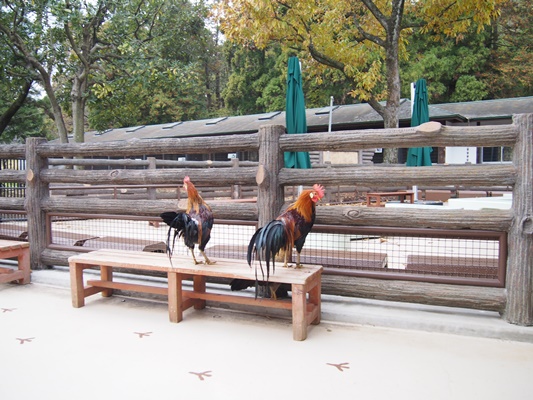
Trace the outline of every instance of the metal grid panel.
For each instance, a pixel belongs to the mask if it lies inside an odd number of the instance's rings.
[[[498,240],[492,239],[446,238],[433,237],[429,234],[417,236],[413,234],[400,234],[372,235],[350,234],[310,233],[305,247],[319,259],[324,259],[327,266],[333,268],[347,267],[351,269],[370,270],[394,270],[394,272],[408,272],[418,274],[443,275],[469,277],[490,278],[496,278],[500,244]]]
[[[336,274],[379,277],[386,279],[401,279],[494,286],[502,286],[505,274],[506,250],[506,235],[500,233],[477,231],[468,232],[421,229],[315,226],[308,237],[301,256],[301,263],[324,265],[326,274]],[[103,248],[164,252],[169,228],[157,218],[144,217],[140,218],[104,216],[79,218],[64,214],[53,218],[51,244],[57,247],[81,247],[86,251]],[[256,228],[255,223],[242,221],[222,221],[216,220],[210,240],[206,249],[208,256],[214,260],[218,258],[230,258],[245,259],[248,243]],[[191,253],[178,238],[174,248],[175,254],[185,255]],[[295,251],[292,262],[296,261]]]
[[[26,241],[28,236],[27,219],[25,212],[6,211],[4,212],[0,212],[0,238],[10,240],[22,240]]]

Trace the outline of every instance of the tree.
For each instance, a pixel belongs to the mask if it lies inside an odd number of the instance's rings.
[[[286,98],[287,59],[294,51],[283,51],[278,44],[272,44],[263,49],[245,47],[226,41],[223,52],[231,72],[223,93],[226,108],[230,114],[240,115],[260,113],[284,110]],[[350,90],[350,82],[338,70],[324,69],[320,75],[308,73],[310,68],[308,65],[303,65],[302,78],[307,107],[323,107],[328,106],[332,95],[336,104],[350,104],[354,99],[347,95]]]
[[[143,124],[167,120],[171,117],[197,117],[220,101],[219,86],[210,84],[217,79],[209,75],[213,48],[205,27],[206,8],[201,0],[193,5],[187,0],[118,1],[114,0],[37,0],[30,2],[22,0],[3,0],[0,21],[0,37],[9,43],[15,55],[25,61],[48,96],[59,136],[62,142],[68,142],[68,131],[65,121],[67,113],[71,114],[75,142],[84,141],[86,105],[89,100],[94,111],[89,119],[104,127],[106,120],[114,126],[115,121],[126,123],[136,120]],[[119,109],[127,113],[117,119],[110,115],[118,110],[112,106],[123,100],[129,104]],[[199,75],[205,78],[199,84]],[[187,98],[181,103],[175,99]]]
[[[124,38],[121,44],[117,43],[116,52],[92,77],[94,81],[89,98],[89,121],[91,128],[101,130],[116,127],[163,123],[191,119],[205,118],[216,112],[220,102],[220,73],[217,56],[216,35],[207,29],[205,23],[207,9],[202,2],[193,3],[183,0],[161,1],[150,2],[132,18],[135,3],[129,1],[109,22],[104,32],[108,42],[117,37]]]
[[[470,30],[473,24],[480,29],[498,15],[497,7],[501,0],[467,0],[459,2],[452,0],[432,0],[409,2],[402,0],[363,0],[356,2],[345,0],[286,0],[267,2],[260,0],[223,0],[218,4],[217,17],[223,32],[230,40],[263,48],[274,41],[285,47],[303,51],[318,64],[316,70],[327,67],[338,69],[353,82],[352,95],[362,101],[366,101],[383,117],[385,128],[398,128],[398,115],[400,103],[400,60],[407,56],[406,45],[409,37],[414,31],[433,32],[444,37],[459,37]],[[396,151],[386,151],[385,162],[396,162]]]
[[[3,61],[0,65],[0,142],[5,143],[9,143],[13,141],[23,141],[26,137],[43,135],[44,131],[43,126],[44,112],[39,106],[39,101],[36,100],[37,94],[34,87],[34,82],[35,76],[32,70],[27,68],[27,64],[24,59],[16,56],[11,47],[9,42],[4,40],[4,36],[0,35],[0,59]]]
[[[115,46],[110,42],[102,41],[102,27],[115,9],[114,1],[105,1],[89,2],[74,0],[66,0],[63,8],[59,5],[56,9],[55,16],[61,22],[68,46],[71,50],[71,56],[65,66],[66,75],[71,89],[69,102],[71,106],[71,110],[73,125],[73,135],[75,142],[83,142],[85,130],[85,114],[88,91],[93,83],[89,81],[91,73],[99,68],[102,61],[114,53]]]
[[[533,14],[530,1],[526,0],[505,0],[501,9],[501,15],[492,29],[492,42],[490,58],[483,77],[489,88],[489,98],[496,98],[528,96],[533,95]]]
[[[57,76],[66,76],[71,89],[69,100],[73,117],[73,125],[75,140],[82,143],[84,134],[84,115],[89,73],[102,57],[100,50],[105,47],[97,39],[98,31],[102,25],[113,1],[86,2],[81,0],[51,1],[44,0],[29,2],[18,0],[4,1],[2,3],[2,17],[0,21],[0,32],[3,40],[9,43],[15,56],[24,60],[33,71],[36,79],[41,84],[49,99],[54,119],[60,140],[64,143],[68,142],[68,133],[64,118],[61,100],[58,95],[65,86],[57,87]]]
[[[14,142],[23,143],[27,137],[47,137],[47,130],[50,126],[44,122],[48,119],[38,101],[33,98],[35,94],[31,88],[26,92],[20,91],[14,102],[8,87],[5,84],[0,82],[0,143],[12,143]],[[13,112],[15,108],[17,112]]]
[[[55,94],[52,79],[53,72],[60,60],[67,58],[64,46],[64,36],[51,14],[49,2],[45,1],[26,2],[19,0],[8,1],[3,0],[0,18],[0,34],[4,42],[8,44],[16,57],[24,60],[27,65],[35,74],[35,78],[43,87],[49,98],[56,127],[60,138],[62,142],[68,142],[68,135],[59,102]]]
[[[3,133],[16,114],[23,106],[30,92],[33,81],[30,73],[29,75],[21,59],[15,58],[13,53],[8,45],[5,41],[0,41],[0,56],[2,60],[0,67],[0,135]]]
[[[402,92],[404,97],[410,97],[410,83],[423,77],[427,82],[429,99],[429,103],[441,103],[463,101],[473,101],[486,99],[489,93],[489,88],[482,75],[487,70],[491,52],[491,32],[486,31],[478,33],[475,32],[465,35],[460,39],[445,38],[441,40],[435,40],[434,36],[429,34],[418,34],[413,35],[407,47],[410,57],[401,63]]]
[[[422,77],[427,80],[430,103],[435,103],[529,96],[533,93],[533,16],[529,2],[522,0],[506,0],[501,5],[501,14],[489,28],[481,32],[472,32],[464,35],[460,38],[447,38],[437,41],[432,34],[415,33],[411,38],[407,47],[409,59],[402,62],[401,71],[403,96],[409,96],[409,83]]]

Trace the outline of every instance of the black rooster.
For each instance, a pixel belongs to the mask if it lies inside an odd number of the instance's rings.
[[[175,241],[177,237],[183,238],[185,244],[191,251],[195,265],[203,262],[197,261],[194,252],[195,244],[197,244],[200,252],[204,258],[206,264],[214,264],[205,253],[205,246],[209,242],[214,219],[211,209],[202,198],[188,176],[184,177],[184,188],[187,192],[188,198],[187,208],[185,212],[164,212],[160,216],[169,227],[167,238],[167,253],[170,259],[173,253]],[[171,246],[171,233],[173,229],[174,231]]]

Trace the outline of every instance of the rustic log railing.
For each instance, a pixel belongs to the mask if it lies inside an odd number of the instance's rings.
[[[0,158],[27,158],[27,171],[0,170],[0,182],[25,182],[27,189],[26,199],[0,198],[0,210],[26,210],[28,217],[32,268],[43,268],[42,255],[46,248],[44,216],[48,213],[59,212],[156,216],[164,209],[176,207],[176,200],[123,200],[50,196],[50,184],[85,184],[134,185],[181,184],[184,176],[194,173],[194,182],[201,186],[258,185],[258,203],[213,203],[215,218],[259,221],[260,225],[274,217],[283,204],[283,187],[293,185],[346,185],[371,187],[398,186],[446,186],[513,187],[513,206],[511,210],[477,210],[373,208],[341,205],[318,208],[316,223],[328,225],[390,227],[417,227],[451,229],[476,229],[508,233],[509,252],[505,288],[488,288],[336,276],[324,276],[323,290],[343,295],[451,306],[463,306],[500,311],[509,323],[533,326],[533,114],[515,115],[511,125],[472,127],[449,127],[430,122],[419,127],[408,128],[285,135],[283,126],[263,125],[257,134],[194,138],[75,144],[48,143],[42,139],[28,138],[26,145],[0,145]],[[512,164],[496,165],[438,165],[416,168],[401,166],[355,166],[351,168],[316,168],[308,171],[282,168],[282,154],[286,151],[354,151],[377,147],[385,148],[416,147],[421,146],[453,147],[458,146],[508,146],[514,148]],[[185,165],[159,169],[138,169],[86,170],[48,168],[51,159],[57,165],[63,157],[69,160],[65,165],[89,165],[82,157],[128,157],[170,154],[199,154],[238,151],[258,151],[259,165],[245,165],[229,170],[225,168],[193,169]]]

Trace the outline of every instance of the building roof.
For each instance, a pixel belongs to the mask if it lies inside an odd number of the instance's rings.
[[[91,131],[85,133],[85,142],[119,141],[133,139],[179,138],[186,137],[252,133],[257,131],[261,125],[272,124],[285,126],[285,111],[239,116],[235,116],[189,121],[180,121],[172,123],[112,129],[103,132]],[[430,120],[442,122],[466,122],[502,119],[511,119],[513,114],[528,113],[533,113],[533,97],[527,97],[444,104],[429,105]],[[368,103],[333,106],[332,119],[332,130],[365,129],[383,126],[383,119]],[[314,132],[328,131],[330,107],[306,109],[308,132]],[[399,113],[400,126],[409,126],[411,114],[411,100],[402,98]]]
[[[459,114],[466,120],[471,121],[475,121],[493,119],[512,118],[513,114],[533,113],[533,97],[522,97],[518,98],[514,98],[490,100],[468,102],[450,103],[437,105],[451,113]]]

